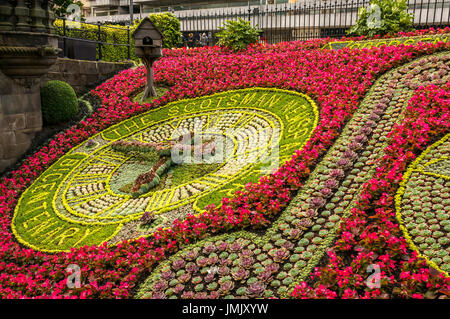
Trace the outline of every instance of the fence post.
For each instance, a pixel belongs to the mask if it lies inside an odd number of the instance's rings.
[[[127,59],[130,60],[130,28],[131,27],[127,26],[127,39],[128,43],[127,50]]]
[[[282,41],[288,41],[287,36],[288,38],[287,33],[287,4],[285,4],[284,11],[284,34],[285,38],[283,39],[279,39]],[[281,17],[280,18],[281,20]]]
[[[98,43],[97,41],[99,53],[98,60],[102,60],[102,52],[101,35],[101,26],[99,21],[98,26]]]
[[[66,20],[63,16],[62,20],[63,18],[63,46],[64,58],[67,58],[67,47],[66,30]]]

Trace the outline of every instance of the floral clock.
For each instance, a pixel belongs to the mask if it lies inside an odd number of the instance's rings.
[[[16,208],[13,224],[15,236],[24,244],[38,250],[52,252],[69,250],[70,248],[107,242],[113,244],[124,240],[145,236],[159,227],[169,226],[175,218],[183,218],[192,208],[199,212],[209,203],[220,204],[221,198],[262,175],[267,174],[281,162],[286,160],[308,140],[317,123],[318,115],[317,107],[307,96],[297,93],[274,89],[248,89],[222,93],[196,99],[179,101],[124,121],[96,135],[74,148],[48,169],[24,192]],[[159,177],[157,186],[138,196],[131,191],[132,182],[154,166],[159,158],[152,152],[144,153],[135,148],[125,152],[114,147],[118,143],[139,144],[164,143],[179,136],[184,131],[192,131],[203,140],[216,140],[215,160],[203,161],[194,157],[187,161],[173,167]],[[158,217],[155,222],[143,228],[139,220],[144,213],[150,211]]]

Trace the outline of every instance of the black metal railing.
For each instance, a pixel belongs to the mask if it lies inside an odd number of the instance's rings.
[[[346,31],[355,24],[358,17],[358,8],[369,6],[370,0],[322,0],[324,1],[302,2],[290,4],[255,6],[219,9],[214,11],[180,12],[175,13],[180,20],[181,28],[185,40],[192,33],[196,41],[193,46],[201,46],[201,38],[204,33],[207,37],[207,45],[214,45],[217,41],[216,33],[226,20],[236,20],[240,18],[250,21],[251,25],[262,30],[262,39],[271,44],[283,41],[304,40],[326,37],[339,38],[346,35]],[[450,0],[408,0],[408,12],[413,15],[413,28],[420,29],[435,27],[445,27],[450,25]],[[185,45],[189,45],[186,40]]]
[[[306,2],[302,1],[291,4],[268,5],[191,11],[178,11],[174,14],[179,18],[183,39],[182,46],[197,47],[195,46],[215,45],[218,41],[216,34],[225,21],[241,18],[250,21],[251,25],[262,30],[261,39],[271,44],[283,41],[304,40],[327,37],[338,38],[346,36],[346,31],[355,24],[358,17],[358,8],[369,6],[370,0],[323,0]],[[93,23],[79,22],[77,26],[63,18],[57,20],[56,25],[57,33],[61,36],[60,47],[66,57],[90,59],[117,61],[134,58],[134,45],[130,37],[129,17],[124,15],[123,25],[104,25]],[[450,26],[450,0],[408,0],[408,12],[413,15],[413,28],[418,29]],[[117,51],[117,46],[125,48]],[[93,52],[95,46],[95,58]]]
[[[64,17],[57,19],[55,25],[56,31],[59,36],[59,46],[62,50],[61,57],[84,60],[102,60],[113,61],[130,60],[131,56],[131,51],[130,30],[129,26],[120,26],[106,25],[82,22],[71,21]],[[121,47],[125,50],[118,50],[114,47]]]

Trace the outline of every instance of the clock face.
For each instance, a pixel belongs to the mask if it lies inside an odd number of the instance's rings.
[[[17,206],[13,222],[13,230],[20,242],[43,251],[60,251],[82,246],[106,242],[111,244],[148,235],[159,227],[169,226],[175,219],[181,220],[189,213],[200,213],[207,204],[220,205],[221,197],[228,196],[248,183],[256,181],[290,158],[294,151],[302,147],[309,137],[317,123],[317,110],[313,102],[301,94],[278,90],[264,90],[252,89],[220,93],[209,97],[171,103],[163,107],[129,119],[107,129],[75,147],[47,170],[24,192]],[[193,144],[212,143],[215,147],[215,152],[207,155],[193,151],[175,152],[173,148],[170,156],[172,165],[158,176],[158,182],[151,189],[136,196],[132,190],[135,181],[155,167],[162,157],[156,152],[144,152],[138,147],[122,150],[113,147],[116,142],[134,145],[152,145],[169,143],[186,132],[194,132]],[[149,225],[143,226],[141,220],[145,212],[151,212],[157,218]]]
[[[70,173],[59,187],[55,202],[60,208],[57,214],[74,221],[80,221],[96,224],[108,224],[121,223],[125,220],[138,219],[146,210],[158,214],[192,202],[200,196],[211,192],[234,179],[255,163],[255,159],[268,154],[271,144],[276,145],[280,136],[275,133],[281,125],[276,118],[269,113],[258,110],[252,112],[238,109],[231,109],[223,112],[211,111],[165,119],[123,139],[127,141],[154,142],[167,142],[184,131],[193,130],[204,140],[212,140],[221,145],[222,153],[215,163],[203,163],[203,159],[197,159],[197,164],[194,163],[195,157],[184,158],[186,162],[190,161],[193,163],[179,163],[183,165],[200,165],[210,164],[211,168],[206,171],[204,175],[185,180],[176,186],[171,183],[163,188],[154,190],[135,198],[126,191],[126,185],[140,174],[151,169],[157,159],[140,159],[138,153],[132,151],[125,153],[113,150],[110,143],[99,137],[97,146],[85,160],[81,161],[79,166]],[[199,126],[196,131],[194,125]]]

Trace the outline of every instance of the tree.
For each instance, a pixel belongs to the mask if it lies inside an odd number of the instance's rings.
[[[390,33],[396,33],[402,31],[409,31],[412,27],[413,20],[412,19],[412,14],[407,12],[408,7],[407,0],[371,0],[369,8],[360,8],[358,12],[358,19],[356,23],[347,33],[351,35],[361,36],[362,35],[371,37],[377,35],[384,35]]]
[[[79,1],[69,0],[54,0],[54,11],[57,17],[62,17],[67,15],[67,8],[72,4],[77,5],[79,8],[79,15],[81,19],[81,8],[83,7],[83,3]],[[68,13],[72,13],[73,9],[72,11]]]
[[[228,20],[224,22],[224,26],[218,28],[221,30],[221,31],[215,35],[219,38],[218,44],[229,48],[235,50],[242,50],[246,48],[249,44],[256,43],[262,30],[255,28],[251,26],[249,21],[239,18],[237,21],[233,20]]]

